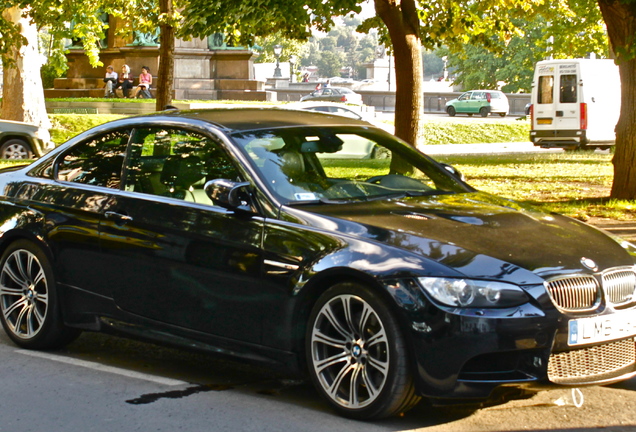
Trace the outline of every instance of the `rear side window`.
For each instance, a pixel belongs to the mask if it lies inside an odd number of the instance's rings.
[[[577,79],[576,75],[572,74],[573,75],[560,75],[560,103],[577,103],[577,84],[576,86]]]
[[[123,165],[129,139],[129,131],[115,131],[98,137],[74,147],[60,159],[57,165],[57,180],[119,189]]]
[[[538,101],[536,101],[540,104],[549,104],[553,103],[554,77],[550,75],[539,76]]]

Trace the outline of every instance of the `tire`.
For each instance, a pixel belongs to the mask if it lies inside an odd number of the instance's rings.
[[[449,116],[454,117],[456,115],[456,111],[454,107],[450,106],[447,108],[447,112]]]
[[[488,116],[490,113],[490,109],[487,107],[484,107],[480,108],[479,112],[482,118],[483,117],[488,117]]]
[[[500,113],[498,114],[502,117],[506,117],[507,114],[505,113]]]
[[[416,395],[406,345],[396,319],[379,295],[365,286],[354,283],[340,283],[327,290],[315,304],[309,319],[306,337],[306,352],[310,375],[316,388],[332,407],[343,416],[363,420],[379,419],[405,412],[419,402],[420,397]]]
[[[76,338],[81,333],[77,330],[68,328],[63,325],[52,267],[43,251],[32,242],[25,240],[18,240],[9,246],[0,259],[0,319],[7,335],[20,347],[31,349],[49,349],[58,348],[67,344]]]
[[[23,140],[18,138],[13,138],[15,139],[10,139],[0,146],[0,159],[34,159],[34,154],[29,143]]]
[[[391,157],[391,151],[384,147],[376,146],[373,150],[371,157],[373,159],[387,159]]]

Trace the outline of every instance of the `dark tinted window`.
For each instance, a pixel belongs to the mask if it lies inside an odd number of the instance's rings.
[[[121,184],[121,174],[129,137],[128,131],[118,131],[103,135],[74,147],[61,158],[57,165],[57,180],[65,181],[119,189]]]
[[[220,178],[232,180],[240,180],[238,172],[230,158],[214,140],[197,133],[183,130],[158,128],[136,129],[131,145],[131,154],[128,165],[125,189],[131,191],[170,197],[198,203],[212,204],[204,190],[205,183],[210,180]]]
[[[560,103],[577,103],[577,85],[576,87],[577,78],[575,74],[570,75],[560,75]]]

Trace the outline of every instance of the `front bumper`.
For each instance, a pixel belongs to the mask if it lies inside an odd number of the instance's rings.
[[[636,344],[633,336],[623,339],[583,346],[568,346],[568,317],[553,307],[541,308],[527,304],[513,310],[447,310],[434,317],[419,317],[421,321],[415,320],[410,334],[416,366],[416,386],[421,395],[432,398],[455,399],[486,399],[495,388],[502,386],[536,387],[555,386],[577,386],[606,384],[623,380],[636,375]]]

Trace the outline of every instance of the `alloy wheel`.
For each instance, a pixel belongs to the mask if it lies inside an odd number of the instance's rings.
[[[46,275],[38,259],[32,252],[22,249],[17,249],[7,258],[0,272],[0,308],[9,330],[17,337],[21,339],[31,339],[39,333],[44,324],[49,305],[49,293]]]
[[[385,328],[377,312],[363,299],[357,296],[344,294],[334,297],[324,305],[315,318],[311,338],[311,354],[312,366],[323,390],[336,404],[349,409],[359,409],[373,403],[380,395],[389,375],[390,358],[389,353],[389,342]]]

